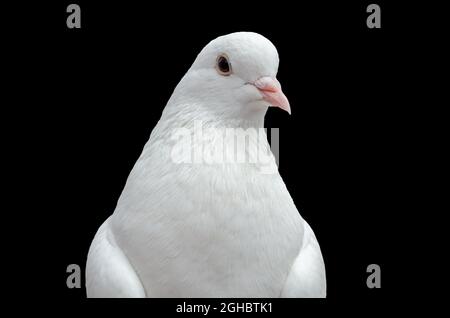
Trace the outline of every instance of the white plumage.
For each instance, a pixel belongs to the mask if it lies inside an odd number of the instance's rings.
[[[201,121],[203,129],[215,128],[220,134],[231,128],[262,128],[267,106],[272,105],[290,111],[289,105],[275,77],[278,69],[278,53],[272,43],[261,35],[247,32],[239,32],[220,37],[212,41],[202,50],[189,70],[175,89],[128,179],[114,212],[99,229],[89,250],[86,273],[87,297],[326,297],[325,269],[319,246],[311,228],[301,217],[279,173],[264,173],[262,168],[275,165],[272,154],[269,163],[253,162],[188,162],[192,153],[181,153],[181,162],[173,159],[178,140],[172,136],[175,131],[181,128],[192,132],[196,122]],[[201,138],[192,138],[192,151],[234,150],[233,138],[220,139],[217,135],[205,133]],[[268,149],[267,138],[250,139],[244,153],[251,157],[260,149]]]

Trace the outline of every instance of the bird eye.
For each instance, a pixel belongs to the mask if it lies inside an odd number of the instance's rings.
[[[227,57],[223,55],[220,55],[217,59],[217,66],[218,72],[222,75],[227,76],[231,74],[231,65],[229,62]]]

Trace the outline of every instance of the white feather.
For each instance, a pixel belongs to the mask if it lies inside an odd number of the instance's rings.
[[[266,38],[254,33],[236,33],[215,39],[203,49],[190,69],[176,88],[140,157],[132,170],[113,214],[99,230],[90,249],[87,266],[87,296],[166,297],[292,297],[302,296],[325,297],[325,272],[319,246],[311,229],[301,217],[279,173],[261,174],[261,163],[182,164],[174,162],[171,154],[176,142],[171,136],[174,130],[180,127],[193,130],[195,120],[202,120],[203,128],[214,127],[219,131],[232,127],[239,128],[262,127],[267,107],[260,99],[257,90],[246,83],[264,76],[275,76],[278,68],[278,55],[274,46]],[[234,74],[229,77],[218,76],[214,66],[217,54],[226,53],[230,58]],[[194,142],[194,149],[214,150],[222,140],[211,135]],[[250,143],[246,151],[251,155],[260,147],[269,148],[266,137]],[[232,148],[231,140],[226,139],[224,148]],[[272,155],[270,164],[275,165]]]

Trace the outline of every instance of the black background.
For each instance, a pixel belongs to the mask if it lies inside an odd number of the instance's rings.
[[[70,1],[22,7],[22,18],[11,23],[12,29],[20,30],[23,37],[13,37],[13,45],[21,49],[11,64],[18,70],[10,81],[28,89],[15,92],[15,110],[21,117],[16,129],[18,140],[15,147],[26,148],[23,169],[29,177],[21,189],[32,190],[29,199],[16,202],[20,208],[32,203],[20,217],[30,215],[36,231],[34,247],[24,246],[28,253],[28,264],[35,269],[32,297],[63,300],[71,309],[89,301],[85,299],[85,289],[66,288],[66,266],[73,263],[81,265],[83,276],[88,249],[98,227],[113,211],[129,172],[137,159],[174,88],[202,48],[217,36],[236,31],[255,31],[274,42],[280,56],[279,80],[292,106],[292,116],[277,109],[269,109],[266,119],[266,127],[280,127],[280,172],[300,212],[316,233],[325,259],[329,299],[318,302],[327,305],[363,303],[374,309],[387,300],[401,297],[407,292],[403,279],[403,231],[400,221],[409,213],[404,203],[401,183],[407,182],[407,163],[402,152],[408,145],[408,119],[411,113],[411,104],[405,103],[404,96],[415,89],[409,78],[419,68],[414,62],[421,47],[412,38],[422,37],[421,28],[407,23],[408,7],[377,1],[382,11],[382,29],[368,29],[366,23],[368,2],[295,3],[284,1],[249,1],[244,5],[236,1],[155,5],[150,3],[76,1],[81,7],[81,29],[67,29],[66,24],[66,8]],[[366,288],[367,266],[373,263],[380,264],[382,272],[381,290]],[[282,308],[293,308],[311,303],[304,300],[292,300]],[[157,308],[171,312],[175,303],[163,303]]]

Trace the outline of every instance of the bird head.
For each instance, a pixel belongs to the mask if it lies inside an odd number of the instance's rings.
[[[176,89],[177,96],[183,96],[183,103],[189,102],[201,105],[205,111],[222,118],[243,118],[249,120],[263,118],[269,106],[278,107],[290,113],[290,105],[282,91],[281,86],[276,77],[278,69],[279,60],[276,48],[268,39],[256,33],[248,32],[238,32],[218,37],[205,46],[199,54],[193,64]]]

